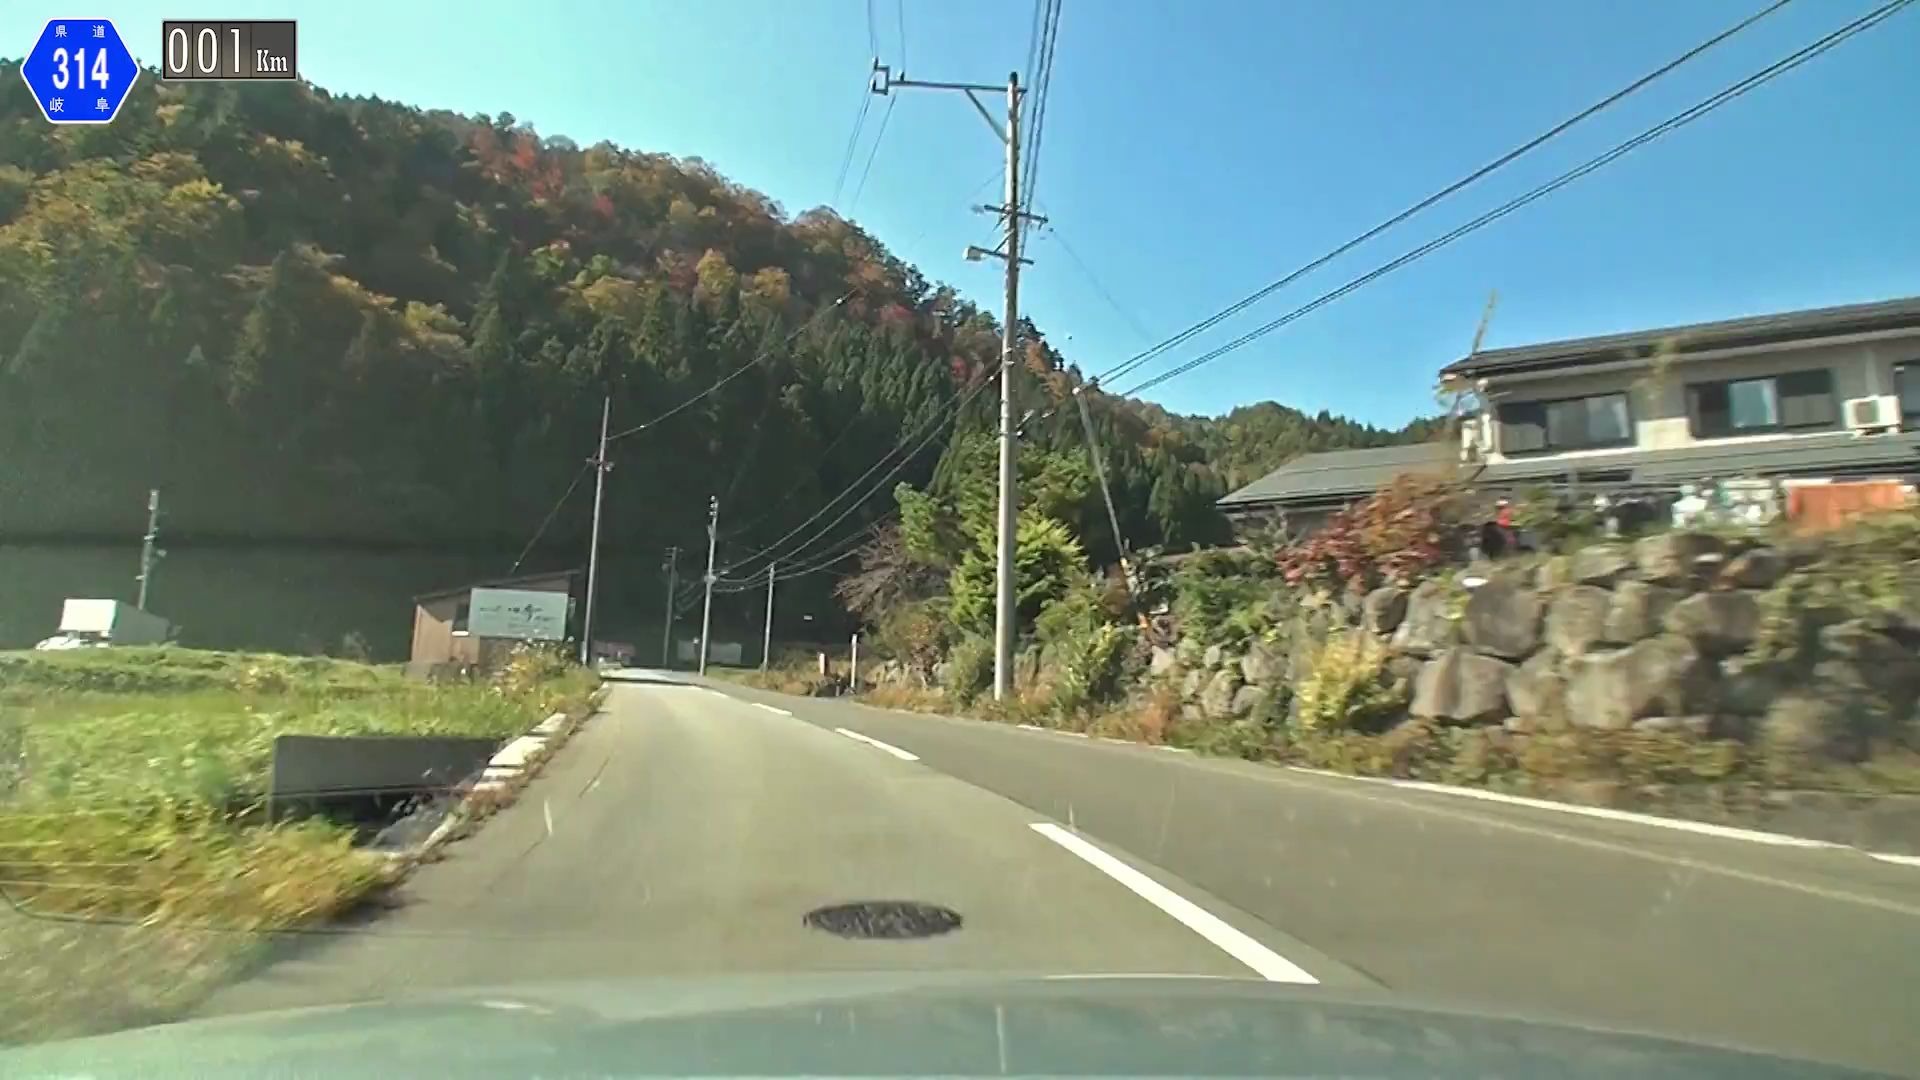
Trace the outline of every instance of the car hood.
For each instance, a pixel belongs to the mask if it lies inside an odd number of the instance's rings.
[[[10,1077],[204,1077],[741,1075],[1120,1075],[1702,1077],[1854,1077],[1879,1075],[1762,1054],[1577,1026],[1385,1003],[1369,996],[1246,980],[1155,976],[989,976],[887,974],[673,980],[621,980],[496,988],[187,1022],[0,1052],[0,1073]]]

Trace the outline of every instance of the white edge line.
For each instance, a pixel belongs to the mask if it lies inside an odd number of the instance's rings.
[[[1920,855],[1872,852],[1866,852],[1871,858],[1892,864],[1916,867],[1920,867]]]
[[[1040,726],[1027,723],[1021,723],[1016,726],[1022,729],[1036,731],[1043,731],[1048,730]]]
[[[763,710],[786,717],[791,717],[795,714],[787,710],[774,706],[758,702],[749,702],[754,706]]]
[[[1093,866],[1269,981],[1314,985],[1319,981],[1309,973],[1201,907],[1075,833],[1052,823],[1031,823],[1030,828]]]
[[[1710,836],[1786,847],[1835,849],[1847,847],[1837,843],[1737,827],[1665,817],[1610,808],[1586,806],[1483,790],[1395,778],[1359,776],[1290,766],[1292,771],[1491,802],[1687,832]]]
[[[834,728],[837,733],[849,738],[872,746],[905,761],[919,761],[916,755],[869,736],[844,728]]]

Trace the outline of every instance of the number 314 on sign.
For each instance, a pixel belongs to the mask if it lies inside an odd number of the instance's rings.
[[[54,123],[104,124],[111,121],[130,93],[140,69],[111,21],[102,19],[58,18],[47,21],[20,67],[21,75],[47,121]]]

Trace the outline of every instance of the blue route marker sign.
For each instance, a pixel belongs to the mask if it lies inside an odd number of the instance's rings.
[[[128,96],[139,74],[139,66],[111,21],[104,19],[65,18],[49,20],[20,67],[22,77],[47,121],[57,124],[105,124],[112,120]]]

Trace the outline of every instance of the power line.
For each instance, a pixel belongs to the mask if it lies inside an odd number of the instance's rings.
[[[1058,243],[1100,297],[1141,337],[1150,341],[1155,337],[1102,283],[1087,263],[1081,258],[1055,224],[1050,221],[1045,231]]]
[[[1022,197],[1020,210],[1031,211],[1037,186],[1037,174],[1045,120],[1050,94],[1052,71],[1058,39],[1058,27],[1063,0],[1048,0],[1043,39],[1040,48],[1038,82],[1032,84],[1033,106],[1024,157],[1024,167],[1021,181]],[[1023,231],[1028,224],[1023,220]]]
[[[763,350],[722,377],[704,390],[650,419],[609,436],[609,441],[621,439],[644,431],[668,419],[711,395],[773,354],[776,348],[783,348],[793,342],[827,314],[838,308],[855,295],[857,288],[843,294],[830,304],[818,309],[811,317],[783,339],[776,347]]]
[[[1689,123],[1887,19],[1914,0],[1890,0],[1886,4],[1653,127],[1495,209],[1396,258],[1290,312],[1227,343],[1123,391],[1120,396],[1133,396],[1233,351],[1297,319],[1528,204],[1605,165],[1636,148]]]
[[[857,207],[884,136],[888,121],[898,99],[890,96],[877,132],[849,205],[849,214]]]
[[[862,484],[910,441],[919,437],[919,441],[874,484],[838,515],[793,549],[803,549],[845,519],[919,454],[939,433],[946,420],[957,416],[976,396],[999,379],[1000,372],[997,367],[991,375],[979,380],[963,394],[947,405],[934,411],[922,424],[888,451],[856,479],[831,498],[811,515],[770,544],[735,562],[743,563],[771,557],[786,557],[776,551],[796,534],[821,517]]]
[[[774,580],[781,581],[808,575],[857,555],[867,544],[893,513],[889,512],[850,535],[834,542],[826,549],[800,560],[792,554],[780,562],[767,564],[779,567]],[[741,578],[720,578],[721,582],[731,587],[716,591],[733,592],[756,587],[766,581],[764,571]],[[799,565],[786,565],[794,561]]]
[[[561,509],[577,488],[592,462],[584,464],[577,470],[568,486],[543,519],[541,523],[513,563],[508,575],[517,573],[521,565],[542,537]]]
[[[1029,46],[1022,85],[1030,88],[1035,85],[1036,67],[1046,14],[1052,0],[1035,0],[1033,10],[1029,38]]]
[[[863,82],[861,103],[856,114],[856,119],[846,145],[836,179],[829,205],[837,207],[847,177],[850,170],[859,137],[864,127],[864,121],[870,109],[873,95],[868,91],[867,84]]]
[[[879,56],[874,5],[873,0],[866,0],[866,14],[870,56]]]
[[[1558,136],[1579,123],[1608,108],[1785,6],[1791,0],[1778,0],[1742,20],[1488,163],[1324,254],[1254,292],[1217,313],[1164,340],[1095,377],[1095,382],[1116,379],[1254,304],[1379,234],[1472,184]]]
[[[900,63],[903,71],[907,63],[906,34],[905,27],[904,0],[896,0],[896,20],[900,58]]]

